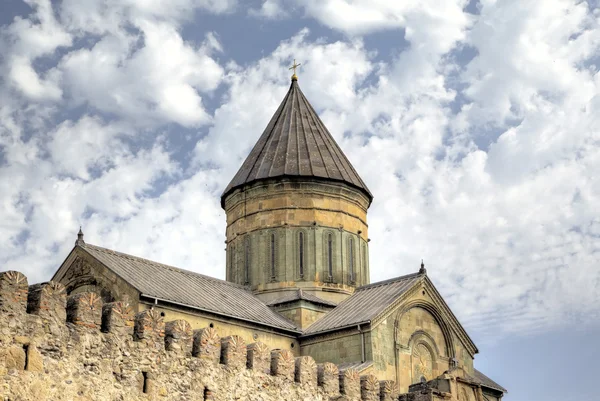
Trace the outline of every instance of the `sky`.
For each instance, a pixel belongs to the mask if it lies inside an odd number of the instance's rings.
[[[225,275],[225,217],[219,203],[220,194],[241,164],[290,87],[290,66],[296,58],[300,86],[375,197],[368,214],[372,282],[417,271],[423,257],[430,277],[480,349],[474,365],[508,389],[507,401],[592,399],[600,337],[600,52],[600,2],[568,0],[265,0],[0,0],[0,270],[22,270],[31,283],[49,279],[70,251],[81,225],[87,242],[221,278]]]

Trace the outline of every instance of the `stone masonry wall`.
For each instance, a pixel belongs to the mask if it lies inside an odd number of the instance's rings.
[[[153,309],[136,313],[124,302],[103,303],[100,297],[93,293],[79,293],[68,297],[61,283],[50,282],[28,286],[26,277],[19,272],[0,272],[0,401],[91,400],[105,401],[174,400],[258,400],[266,401],[335,400],[398,400],[397,388],[393,382],[378,382],[374,376],[360,376],[352,369],[341,371],[332,363],[316,364],[311,357],[294,357],[289,350],[270,350],[262,343],[246,344],[240,336],[220,337],[213,327],[193,330],[186,320],[164,321],[159,312]]]

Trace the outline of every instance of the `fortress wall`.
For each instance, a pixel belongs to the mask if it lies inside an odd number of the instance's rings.
[[[104,303],[95,293],[79,293],[67,297],[62,283],[50,282],[28,286],[26,277],[19,272],[0,272],[0,399],[14,401],[74,400],[123,401],[154,400],[259,400],[267,401],[334,400],[398,400],[397,388],[393,382],[380,382],[373,376],[362,376],[352,369],[340,371],[336,365],[327,363],[317,365],[311,357],[296,357],[288,350],[270,350],[261,342],[248,344],[239,336],[220,337],[215,328],[207,327],[194,330],[187,321],[180,319],[165,322],[159,311],[152,309],[135,314],[128,304],[121,302]]]

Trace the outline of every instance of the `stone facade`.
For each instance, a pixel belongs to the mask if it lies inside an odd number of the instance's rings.
[[[248,344],[239,336],[222,337],[211,327],[195,330],[184,320],[165,321],[157,310],[151,309],[134,314],[131,308],[124,302],[103,303],[96,293],[78,293],[67,297],[65,289],[60,283],[51,282],[28,286],[26,277],[17,272],[2,272],[0,276],[0,395],[1,399],[14,401],[77,400],[227,400],[242,399],[299,401],[304,400],[461,400],[460,394],[470,394],[468,400],[483,401],[481,389],[477,386],[449,375],[430,382],[430,387],[417,388],[417,393],[399,396],[394,382],[380,381],[373,375],[362,375],[354,369],[340,370],[332,363],[318,364],[309,356],[296,357],[288,350],[269,350],[263,343]]]
[[[234,191],[225,199],[224,206],[227,216],[227,280],[242,285],[246,285],[265,302],[274,300],[286,293],[299,288],[330,301],[339,302],[352,293],[355,287],[369,283],[367,210],[370,201],[364,193],[344,184],[316,180],[296,179],[282,179],[275,181],[259,182]]]

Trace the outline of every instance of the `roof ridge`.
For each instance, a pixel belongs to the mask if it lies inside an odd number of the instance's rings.
[[[87,243],[81,245],[77,245],[86,250],[86,247],[95,249],[99,251],[104,252],[111,253],[117,256],[139,261],[141,261],[155,265],[157,265],[169,270],[202,277],[207,279],[221,283],[244,290],[251,294],[244,286],[224,280],[189,270],[180,268],[170,265],[165,264],[141,257],[129,254],[103,247]]]
[[[420,275],[417,271],[417,273],[412,273],[405,275],[396,277],[381,281],[361,286],[356,289],[355,292],[363,290],[377,287],[401,281],[419,276]]]

